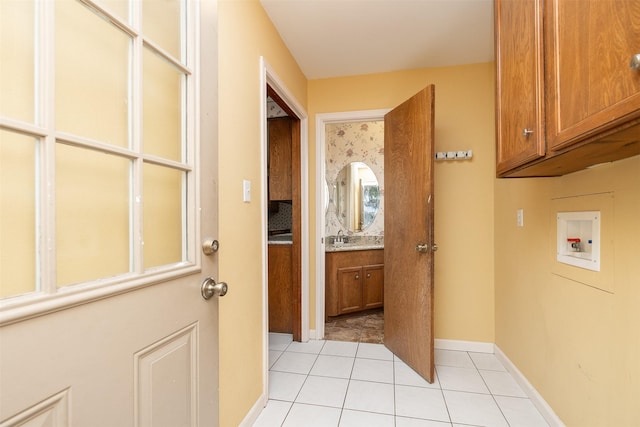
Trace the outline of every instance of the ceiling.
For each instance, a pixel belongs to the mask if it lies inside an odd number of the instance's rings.
[[[448,66],[494,61],[493,36],[493,0],[261,0],[262,5],[303,72],[308,79],[315,79],[385,72],[418,68]]]

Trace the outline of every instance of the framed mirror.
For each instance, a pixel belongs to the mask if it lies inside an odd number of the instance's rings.
[[[374,173],[369,166],[362,162],[351,162],[343,167],[336,177],[335,186],[335,194],[336,214],[339,221],[345,230],[353,232],[360,232],[365,230],[374,220],[379,210],[380,204],[380,194],[378,181]]]

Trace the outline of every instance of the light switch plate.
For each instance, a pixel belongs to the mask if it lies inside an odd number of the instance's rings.
[[[243,201],[247,203],[251,201],[251,181],[247,180],[243,180]]]
[[[519,227],[523,227],[524,225],[523,213],[523,209],[518,209],[517,212],[517,226]]]

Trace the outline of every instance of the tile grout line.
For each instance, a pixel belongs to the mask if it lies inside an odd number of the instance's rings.
[[[347,379],[347,385],[341,407],[335,409],[340,409],[340,414],[338,419],[339,424],[343,419],[347,398],[352,381],[355,381],[353,375],[355,368],[355,364],[358,359],[369,360],[378,360],[383,361],[387,359],[372,356],[365,352],[360,358],[358,355],[363,348],[359,342],[355,344],[355,355],[349,356],[338,354],[325,354],[324,356],[348,357],[352,362],[349,374]],[[494,369],[480,369],[478,362],[474,361],[468,351],[463,352],[471,359],[473,370],[480,376],[483,383],[491,396],[494,403],[498,408],[507,426],[511,426],[511,423],[507,419],[502,408],[497,401],[496,396],[500,396],[516,398],[520,397],[507,394],[494,394],[486,380],[480,373],[486,371],[499,371]],[[312,375],[311,372],[318,362],[327,343],[332,340],[320,340],[324,342],[314,353],[313,363],[310,369],[304,376],[305,377],[301,387],[291,404],[280,426],[282,426],[291,413],[293,406],[297,401],[304,386]],[[398,385],[396,380],[397,372],[395,362],[395,356],[393,356],[391,362],[393,397],[393,426],[397,425],[398,414],[397,409],[397,396],[396,389]],[[450,425],[453,423],[449,406],[444,395],[444,389],[442,383],[438,380],[438,387],[447,411]],[[310,353],[303,351],[296,351],[291,348],[293,342],[289,342],[279,356],[274,361],[274,365],[284,353]],[[475,392],[460,390],[451,390],[471,394],[485,395],[488,393]],[[329,405],[309,404],[309,405],[321,407],[332,407]],[[320,377],[335,378],[329,375],[314,375]],[[384,383],[384,381],[378,381],[360,380],[377,383]],[[519,399],[531,401],[531,398],[522,397]],[[383,414],[373,411],[363,411],[378,414]],[[439,366],[449,366],[447,365],[437,365]],[[436,367],[436,377],[437,375],[437,366]]]
[[[441,382],[440,382],[438,374],[437,373],[435,361],[435,356],[434,359],[434,375],[438,377],[438,387],[444,403],[447,413],[449,420],[449,424],[453,425],[453,423],[451,413],[449,409],[449,404],[448,406],[447,401],[444,394],[444,390]]]
[[[466,352],[466,353],[471,360],[475,368],[486,387],[492,399],[496,405],[500,413],[505,421],[507,426],[511,426],[511,424],[504,413],[502,409],[497,401],[493,392],[489,386],[489,385],[485,379],[480,372],[480,370],[473,359],[469,353],[470,352]]]

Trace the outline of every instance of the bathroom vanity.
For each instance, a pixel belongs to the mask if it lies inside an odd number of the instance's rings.
[[[375,308],[383,307],[384,285],[384,252],[382,244],[348,244],[340,246],[328,245],[325,254],[325,272],[326,302],[325,315],[328,317]]]

